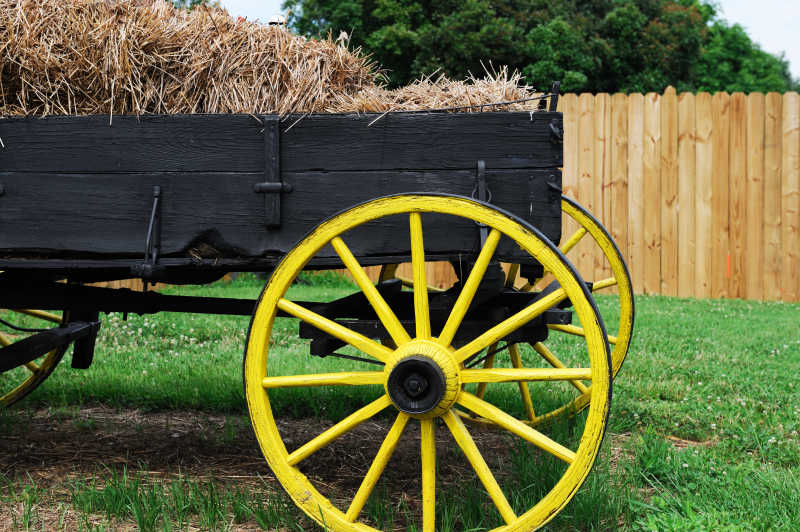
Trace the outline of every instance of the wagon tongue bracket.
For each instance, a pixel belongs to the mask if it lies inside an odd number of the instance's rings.
[[[75,341],[96,336],[100,325],[100,321],[81,322],[73,322],[61,327],[57,327],[43,331],[0,349],[0,372],[4,372],[32,361],[55,349],[66,346]]]
[[[253,189],[255,193],[264,194],[265,224],[266,229],[278,229],[281,225],[281,194],[291,192],[293,187],[289,184],[282,182],[280,164],[280,117],[276,115],[263,115],[265,148],[265,161],[264,182],[256,183]]]

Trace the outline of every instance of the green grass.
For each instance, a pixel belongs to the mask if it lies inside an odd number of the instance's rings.
[[[615,382],[611,418],[598,462],[576,497],[548,526],[552,530],[797,530],[800,520],[800,304],[699,300],[638,296],[634,339],[627,362]],[[43,405],[68,416],[78,406],[99,404],[148,410],[191,409],[238,416],[246,411],[242,389],[241,363],[248,318],[165,314],[154,316],[105,317],[94,365],[87,371],[71,370],[66,359],[50,380],[17,408],[0,416],[0,438],[22,424],[26,412]],[[107,522],[135,522],[142,530],[180,529],[189,523],[212,531],[243,522],[256,523],[266,530],[306,522],[277,492],[266,498],[264,490],[182,478],[159,484],[145,481],[137,471],[99,470],[94,481],[72,482],[63,502],[85,516],[103,515]],[[276,410],[292,416],[338,419],[381,391],[354,387],[270,394]],[[520,444],[509,474],[501,480],[512,504],[519,512],[533,505],[562,473],[564,466]],[[496,524],[496,514],[477,480],[441,494],[438,505],[438,530],[483,530]],[[359,364],[335,359],[309,359],[306,342],[296,339],[296,322],[277,319],[273,345],[277,371],[359,368]],[[53,490],[43,492],[32,479],[6,479],[1,501],[16,505],[14,527],[36,529],[37,512],[58,498]],[[414,520],[414,509],[379,487],[364,511],[377,523],[406,523]],[[323,300],[350,294],[352,286],[328,274],[292,286],[289,297],[305,300]],[[233,283],[168,289],[172,293],[229,297],[257,297],[263,282],[246,275]],[[521,413],[515,385],[490,387],[487,397],[500,406]],[[560,403],[569,391],[555,383],[537,403],[540,410]],[[579,436],[569,423],[546,428],[553,437],[573,440]],[[598,304],[611,325],[617,302],[615,296],[598,296]],[[568,352],[575,339],[565,339],[555,344],[559,353]],[[522,357],[531,362],[535,355],[525,348]],[[97,525],[87,521],[81,525],[88,530]]]

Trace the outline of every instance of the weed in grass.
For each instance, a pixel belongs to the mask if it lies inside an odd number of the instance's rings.
[[[395,505],[386,487],[383,483],[379,483],[368,500],[364,508],[364,513],[379,529],[384,530],[394,527],[396,515],[395,509]]]

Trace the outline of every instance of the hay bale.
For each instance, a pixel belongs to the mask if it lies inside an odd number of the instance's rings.
[[[231,17],[224,9],[180,10],[161,0],[0,0],[0,115],[53,115],[120,114],[350,112],[413,110],[480,104],[531,97],[533,91],[520,85],[520,78],[503,70],[482,80],[454,81],[443,78],[422,80],[392,92],[382,87],[379,67],[358,50],[349,50],[343,40],[316,40],[294,35],[282,26],[268,26]],[[530,102],[513,108],[533,108]]]

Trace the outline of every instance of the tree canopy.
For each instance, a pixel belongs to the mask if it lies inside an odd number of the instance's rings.
[[[284,8],[291,10],[289,22],[297,32],[311,36],[349,34],[352,45],[360,46],[385,68],[389,85],[398,86],[437,71],[460,79],[471,73],[478,75],[493,65],[507,65],[522,72],[528,82],[542,88],[558,78],[566,91],[613,92],[661,91],[670,84],[681,90],[735,91],[783,91],[797,89],[798,82],[791,77],[787,60],[762,51],[739,25],[729,25],[706,0],[438,0],[285,0]]]

